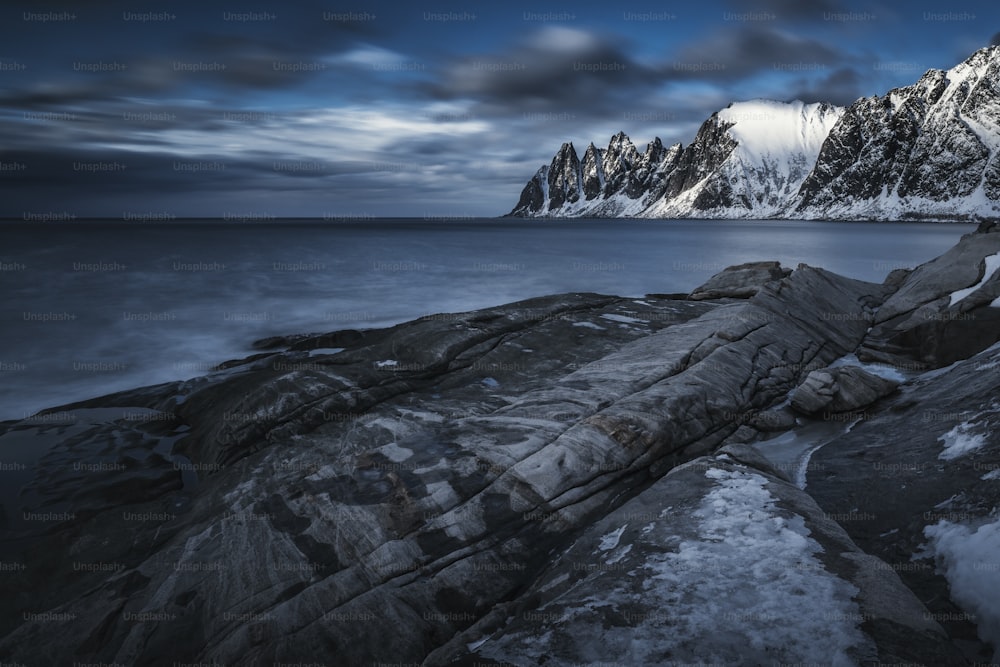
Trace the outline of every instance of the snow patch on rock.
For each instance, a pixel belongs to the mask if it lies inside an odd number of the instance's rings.
[[[607,329],[598,325],[594,323],[587,321],[582,321],[580,322],[576,322],[572,324],[573,327],[586,328],[602,331]]]
[[[957,425],[937,439],[943,443],[944,447],[938,458],[944,460],[953,460],[980,448],[986,444],[986,440],[983,434],[976,434],[971,432],[974,426],[971,422],[964,422]]]
[[[1000,570],[997,566],[997,558],[1000,553],[1000,519],[975,528],[942,520],[936,524],[925,528],[923,533],[930,540],[929,549],[936,557],[950,586],[952,598],[967,612],[974,615],[980,637],[994,646],[994,663],[1000,656]]]
[[[858,626],[862,617],[852,597],[859,592],[854,586],[826,571],[816,556],[823,549],[810,536],[802,517],[781,517],[774,497],[766,490],[767,479],[756,473],[710,469],[705,474],[716,481],[717,487],[706,496],[695,514],[699,521],[700,539],[681,543],[676,553],[665,554],[659,562],[648,562],[647,594],[660,598],[662,608],[670,610],[678,625],[670,630],[681,641],[704,641],[710,646],[712,637],[741,636],[757,651],[773,650],[801,661],[845,666],[855,664],[848,652],[866,641]],[[741,572],[741,577],[720,576],[719,573]],[[827,612],[820,615],[815,613],[818,608]]]
[[[646,323],[646,320],[636,318],[617,314],[602,314],[601,317],[610,321],[626,324],[642,324]]]
[[[627,523],[617,529],[607,534],[602,537],[598,548],[602,551],[608,551],[617,547],[621,537],[628,525]]]
[[[950,296],[950,306],[954,305],[979,289],[988,281],[992,278],[995,273],[1000,267],[1000,253],[987,256],[984,258],[985,268],[983,276],[981,280],[973,286],[953,292]],[[995,305],[999,299],[990,305]]]

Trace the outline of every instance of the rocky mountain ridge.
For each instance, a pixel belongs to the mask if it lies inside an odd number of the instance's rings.
[[[550,164],[539,169],[525,187],[510,216],[535,217],[742,218],[870,220],[930,219],[955,220],[1000,218],[1000,46],[984,48],[950,70],[930,70],[913,85],[895,89],[885,95],[859,99],[848,107],[761,100],[734,103],[705,120],[691,145],[676,144],[665,149],[657,137],[641,154],[622,131],[615,135],[605,150],[589,145],[581,162],[572,143],[564,143]]]

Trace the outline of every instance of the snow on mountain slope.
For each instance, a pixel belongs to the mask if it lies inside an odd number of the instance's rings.
[[[786,209],[810,171],[827,136],[843,112],[842,108],[820,103],[806,105],[800,101],[785,103],[766,100],[755,100],[733,104],[713,116],[706,124],[714,122],[717,132],[722,132],[736,144],[726,159],[697,183],[672,197],[661,199],[643,213],[643,217],[687,217],[695,210],[698,217],[739,218],[777,217]],[[690,148],[695,152],[702,135],[699,131],[699,137]],[[715,141],[714,132],[704,140]]]
[[[658,138],[641,155],[622,132],[614,136],[607,149],[587,149],[584,174],[571,144],[565,144],[544,173],[540,170],[526,186],[510,215],[525,217],[768,218],[876,220],[923,219],[976,219],[1000,217],[1000,47],[983,48],[949,71],[929,70],[913,85],[892,90],[886,95],[860,99],[846,109],[826,104],[759,100],[735,103],[705,120],[691,145],[664,149]]]
[[[720,120],[734,124],[729,132],[737,141],[741,158],[745,160],[757,160],[760,165],[767,160],[781,161],[793,159],[800,155],[818,156],[822,144],[844,109],[822,104],[805,104],[799,101],[783,103],[766,100],[755,100],[731,105],[718,113]]]
[[[929,70],[914,85],[892,90],[888,95],[860,99],[848,108],[829,136],[809,177],[804,184],[792,215],[807,218],[864,219],[891,219],[914,218],[951,219],[994,217],[1000,213],[1000,47],[988,47],[948,71]]]
[[[565,143],[548,167],[547,174],[565,175],[555,181],[548,177],[552,197],[538,197],[543,188],[541,171],[526,187],[512,215],[574,217],[680,217],[696,209],[700,217],[756,217],[774,215],[784,208],[809,173],[826,136],[844,110],[827,104],[786,103],[762,100],[731,104],[704,123],[693,143],[685,148],[678,144],[665,149],[658,138],[641,155],[623,132],[613,136],[606,150],[589,146],[581,163],[570,145]],[[583,168],[578,178],[567,176],[579,168]]]

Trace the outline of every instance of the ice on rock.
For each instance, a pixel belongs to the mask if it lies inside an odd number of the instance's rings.
[[[608,551],[617,547],[622,536],[628,525],[627,523],[616,530],[603,536],[599,545],[599,549],[603,551]]]
[[[943,451],[938,455],[941,460],[953,460],[980,448],[986,444],[986,437],[982,434],[977,434],[972,432],[974,425],[968,422],[959,424],[943,435],[939,439],[944,445]]]
[[[705,474],[718,484],[704,499],[696,515],[700,525],[700,539],[682,542],[676,553],[665,554],[659,562],[648,562],[647,594],[661,598],[662,604],[678,621],[672,630],[680,640],[734,635],[744,637],[755,650],[777,650],[803,661],[845,666],[854,664],[847,651],[866,642],[858,626],[862,618],[853,597],[859,592],[853,585],[826,571],[816,555],[823,549],[810,535],[801,517],[783,518],[763,476],[749,472],[709,469]],[[720,573],[743,573],[738,579]]]
[[[941,520],[937,524],[924,528],[924,534],[930,541],[930,551],[936,556],[950,587],[953,599],[967,612],[974,615],[980,637],[993,645],[995,651],[993,660],[1000,658],[1000,570],[997,566],[997,556],[1000,552],[1000,520],[982,525],[977,528]]]
[[[954,305],[979,289],[988,281],[992,278],[995,273],[1000,267],[1000,253],[984,257],[985,267],[982,279],[974,285],[964,289],[953,292],[950,296],[950,306]],[[990,305],[995,306],[1000,299],[998,299]]]
[[[628,316],[616,314],[604,314],[600,316],[604,319],[615,322],[625,324],[643,324],[647,322],[644,320]]]

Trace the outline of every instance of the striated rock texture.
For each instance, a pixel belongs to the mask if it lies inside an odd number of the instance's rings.
[[[749,301],[729,305],[650,299],[643,305],[612,297],[567,294],[479,312],[424,319],[368,335],[338,354],[277,353],[196,381],[108,397],[74,409],[133,405],[170,414],[176,454],[209,473],[193,488],[134,499],[128,520],[119,507],[86,513],[26,538],[27,562],[46,564],[26,572],[17,591],[5,597],[0,652],[16,657],[156,664],[157,658],[232,663],[309,660],[320,654],[336,655],[343,664],[421,659],[534,580],[554,551],[568,547],[577,531],[683,461],[708,453],[739,427],[734,415],[770,407],[798,383],[807,364],[825,365],[857,347],[886,289],[803,266],[781,283],[771,283]],[[119,570],[73,577],[56,554],[83,562],[121,563]],[[24,609],[77,615],[54,636],[49,623],[18,620]],[[118,419],[97,428],[95,439],[122,430]],[[831,325],[823,313],[846,313]],[[385,634],[387,625],[407,631]]]
[[[758,285],[749,298],[712,300],[563,294],[472,312],[432,316],[386,329],[267,339],[253,357],[227,362],[207,376],[101,397],[0,426],[0,438],[27,455],[19,496],[1,495],[6,521],[0,547],[5,593],[0,599],[0,656],[27,665],[80,663],[257,665],[280,662],[565,665],[617,659],[640,665],[676,660],[822,662],[821,652],[845,664],[912,662],[958,666],[987,655],[992,626],[931,615],[962,608],[992,619],[989,604],[970,596],[956,545],[974,534],[958,513],[930,530],[921,513],[953,506],[986,525],[997,482],[969,464],[994,449],[996,347],[982,351],[978,337],[952,341],[954,353],[980,354],[947,372],[920,376],[865,411],[870,421],[832,430],[813,467],[806,459],[781,469],[761,456],[799,430],[825,426],[819,419],[800,425],[786,406],[810,385],[811,371],[842,368],[877,333],[873,326],[892,301],[915,300],[957,267],[953,256],[876,285],[806,266]],[[995,234],[986,227],[962,240],[961,261],[988,266]],[[897,491],[867,462],[911,463],[925,465]],[[921,554],[924,539],[944,568],[913,576],[890,567]],[[969,268],[956,286],[976,299],[980,271]],[[855,519],[859,507],[877,514],[880,501],[893,511],[871,525]],[[943,409],[930,428],[917,424],[930,406]],[[836,370],[840,376],[865,383],[859,372]],[[797,473],[811,472],[804,492]]]
[[[717,299],[726,297],[735,298],[748,298],[755,295],[763,286],[769,282],[782,279],[790,274],[792,270],[782,268],[779,262],[753,262],[729,267],[714,276],[704,284],[696,288],[688,297],[693,300]]]
[[[938,368],[968,357],[1000,340],[1000,307],[1000,278],[1000,227],[983,225],[980,233],[967,235],[954,247],[939,257],[919,267],[904,278],[895,294],[882,305],[875,318],[875,326],[858,352],[859,358],[912,368]]]
[[[928,618],[939,620],[957,645],[966,649],[968,662],[936,663],[927,664],[996,663],[1000,634],[995,605],[983,604],[978,597],[995,602],[1000,580],[996,542],[1000,533],[996,510],[1000,503],[1000,348],[994,346],[947,370],[903,385],[901,393],[882,402],[882,409],[869,412],[866,419],[813,454],[809,469],[807,491],[831,517],[836,518],[861,549],[887,563],[929,608]],[[994,648],[974,650],[980,639],[992,642]],[[961,538],[950,541],[935,539],[949,534]]]
[[[985,47],[951,70],[928,70],[915,85],[894,89],[886,95],[860,99],[845,109],[824,104],[785,103],[761,100],[735,103],[706,120],[689,146],[676,145],[665,152],[657,138],[641,157],[620,132],[603,153],[608,160],[592,162],[594,182],[604,183],[600,195],[596,186],[572,191],[565,186],[549,196],[538,184],[546,176],[540,171],[526,186],[511,216],[686,218],[770,218],[872,220],[928,219],[965,220],[1000,218],[1000,46]],[[573,161],[564,144],[548,172]]]
[[[849,366],[812,371],[805,380],[791,395],[791,406],[796,410],[807,415],[816,415],[820,413],[833,413],[850,411],[865,407],[894,392],[898,386],[898,382],[874,375],[858,367]]]
[[[877,664],[920,660],[922,664],[954,664],[961,657],[947,647],[946,633],[885,563],[862,552],[807,494],[787,482],[764,461],[741,449],[725,448],[714,457],[703,457],[677,467],[623,506],[593,524],[549,566],[517,601],[502,606],[433,655],[430,664],[604,664],[659,665],[667,655],[674,664]]]

